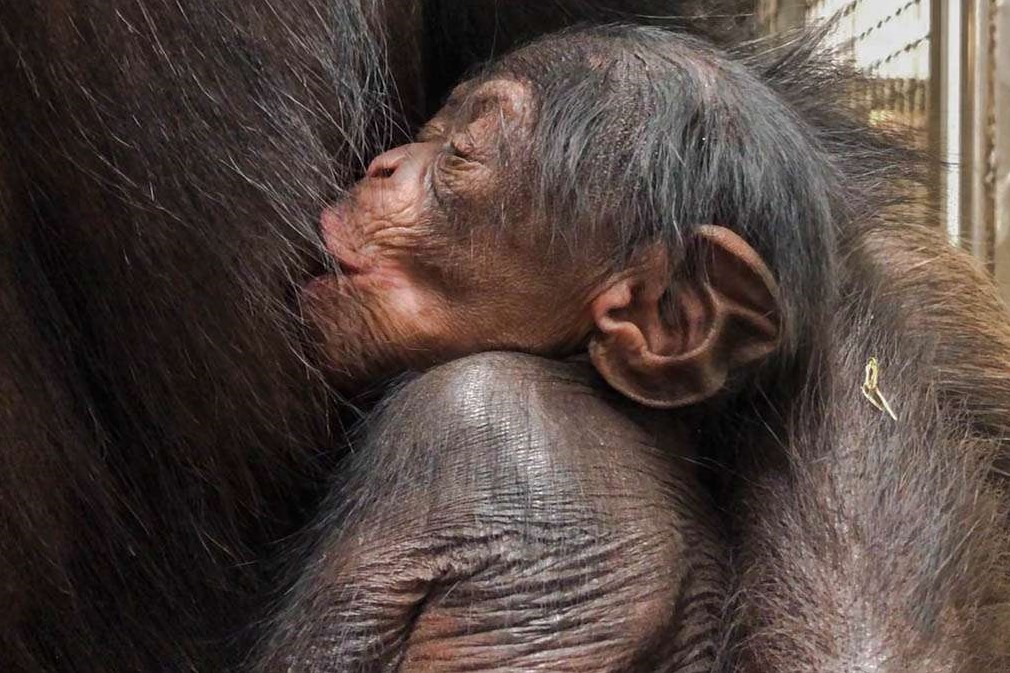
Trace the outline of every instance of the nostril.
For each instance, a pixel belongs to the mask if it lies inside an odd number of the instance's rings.
[[[383,179],[392,177],[396,171],[399,161],[392,157],[385,155],[381,155],[373,160],[366,171],[366,177],[376,179]]]
[[[386,179],[394,177],[397,171],[410,159],[411,153],[411,145],[405,145],[387,151],[374,158],[366,170],[366,177],[376,179]]]

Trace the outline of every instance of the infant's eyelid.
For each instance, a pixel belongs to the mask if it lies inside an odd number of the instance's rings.
[[[470,160],[473,155],[473,148],[470,143],[460,142],[455,137],[451,136],[445,139],[443,147],[444,152],[454,157],[465,160]]]

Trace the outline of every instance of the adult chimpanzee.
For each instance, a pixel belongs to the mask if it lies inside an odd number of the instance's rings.
[[[987,281],[929,230],[885,220],[914,174],[915,158],[850,119],[830,96],[813,99],[810,89],[847,81],[803,44],[733,59],[703,43],[657,29],[609,27],[549,38],[510,55],[460,87],[417,142],[379,156],[348,200],[323,214],[324,236],[342,272],[315,280],[307,294],[343,386],[482,350],[505,348],[555,356],[584,353],[612,386],[640,404],[662,408],[697,403],[689,414],[649,411],[605,392],[587,366],[503,354],[460,360],[407,384],[378,414],[320,531],[319,540],[265,646],[265,670],[516,670],[993,671],[1010,666],[1006,503],[994,479],[1006,434],[1010,323]],[[737,502],[720,521],[693,466],[699,456],[721,456],[743,473],[721,492]],[[957,287],[976,290],[970,304],[951,304]]]
[[[418,0],[414,2],[355,0],[111,0],[106,2],[22,0],[0,4],[0,334],[0,669],[6,671],[222,670],[240,659],[254,628],[247,628],[274,579],[279,537],[302,526],[343,438],[332,412],[334,399],[301,346],[296,293],[322,256],[314,224],[319,210],[353,178],[360,162],[417,119],[402,118],[399,107],[418,116],[439,105],[447,79],[514,40],[581,19],[612,19],[623,11],[653,16],[712,3],[670,0]]]

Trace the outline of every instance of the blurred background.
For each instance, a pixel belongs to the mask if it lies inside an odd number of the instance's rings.
[[[840,13],[840,22],[832,38],[844,56],[870,77],[862,94],[871,105],[871,122],[902,121],[922,131],[922,142],[948,165],[935,171],[935,194],[944,214],[944,224],[953,242],[973,252],[995,275],[1006,300],[1010,301],[1010,0],[753,0],[754,10],[764,31],[777,32]]]

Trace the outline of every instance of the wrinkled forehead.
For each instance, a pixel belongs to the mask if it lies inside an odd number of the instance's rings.
[[[429,135],[443,134],[456,130],[467,128],[472,132],[488,133],[513,128],[523,128],[528,126],[532,113],[533,100],[529,85],[504,76],[487,79],[480,78],[467,81],[456,87],[443,107],[425,126],[419,135],[420,140]]]

